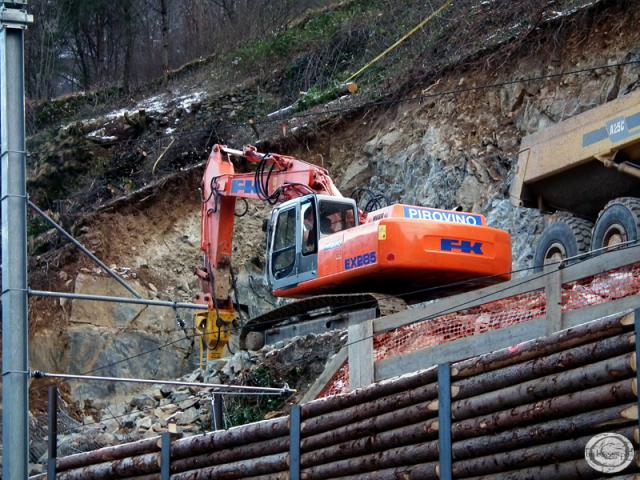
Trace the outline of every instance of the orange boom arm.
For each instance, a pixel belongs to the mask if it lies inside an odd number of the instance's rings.
[[[202,183],[201,248],[205,256],[205,267],[196,269],[196,273],[201,281],[203,295],[198,300],[209,304],[210,309],[219,308],[232,309],[231,292],[231,262],[235,206],[237,198],[265,200],[272,204],[279,203],[311,193],[342,197],[325,169],[289,156],[274,154],[265,154],[257,152],[255,147],[249,146],[241,150],[231,149],[221,145],[214,145],[206,165]],[[257,173],[235,173],[230,156],[240,157],[257,165]]]

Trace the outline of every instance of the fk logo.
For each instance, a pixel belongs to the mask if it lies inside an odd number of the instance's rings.
[[[441,239],[441,251],[459,251],[463,253],[479,255],[483,255],[482,246],[482,242],[473,242],[461,240],[453,239]]]
[[[254,182],[247,180],[238,179],[232,180],[231,187],[231,193],[239,193],[241,192],[247,194],[257,194]]]

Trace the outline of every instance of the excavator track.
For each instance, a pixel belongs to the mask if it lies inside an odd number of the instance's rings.
[[[350,317],[359,312],[367,312],[373,317],[385,316],[403,310],[407,308],[406,302],[398,297],[373,293],[360,293],[356,294],[340,294],[315,296],[290,303],[247,321],[240,330],[240,347],[255,350],[266,344],[270,344],[291,337],[311,333],[322,333],[326,331],[347,328]]]

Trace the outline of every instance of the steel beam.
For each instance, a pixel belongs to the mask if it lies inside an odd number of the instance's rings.
[[[51,218],[42,210],[29,200],[28,201],[28,206],[32,209],[59,232],[63,236],[72,243],[86,255],[104,271],[109,275],[124,288],[137,298],[141,298],[141,295],[110,268],[76,239],[60,225]]]
[[[300,480],[301,476],[300,454],[301,428],[301,408],[299,404],[296,404],[291,407],[290,414],[290,437],[289,468],[289,480]]]
[[[212,413],[212,426],[214,431],[220,430],[224,430],[223,413],[223,398],[221,394],[215,393],[211,399]]]
[[[638,368],[638,364],[640,356],[640,341],[637,340],[640,338],[640,309],[636,309],[634,313],[634,321],[635,343],[635,352],[636,366],[635,364],[636,372],[636,380],[638,385],[640,385],[640,369]],[[638,406],[640,409],[640,395],[637,395],[637,400]],[[640,428],[640,418],[638,421],[638,425]]]
[[[439,478],[442,480],[452,480],[452,436],[451,397],[451,371],[449,363],[438,364],[438,406],[439,426],[438,430],[439,434]]]
[[[93,301],[98,301],[116,303],[144,305],[164,307],[178,309],[185,309],[208,310],[207,305],[201,304],[196,304],[180,302],[156,300],[137,298],[119,297],[99,295],[70,293],[34,290],[29,289],[27,294],[34,296],[60,298]]]
[[[50,385],[48,389],[48,449],[47,472],[47,478],[52,479],[56,479],[57,445],[57,403],[58,393],[56,385]]]
[[[170,480],[171,472],[170,473],[171,463],[171,432],[161,432],[161,471],[160,480]]]
[[[116,377],[64,374],[34,371],[30,374],[35,378],[56,378],[69,380],[90,381],[97,381],[121,383],[127,383],[159,385],[185,386],[190,387],[215,389],[215,393],[246,395],[288,395],[296,392],[296,389],[290,389],[287,384],[282,388],[216,384],[212,383],[190,382],[169,380]]]
[[[0,175],[1,179],[0,196],[0,213],[2,220],[2,332],[3,430],[2,434],[3,456],[2,477],[6,480],[24,480],[28,475],[29,428],[28,419],[28,319],[27,294],[26,205],[26,153],[25,130],[24,67],[24,30],[30,19],[24,10],[7,8],[12,2],[2,1],[0,5],[0,144]]]

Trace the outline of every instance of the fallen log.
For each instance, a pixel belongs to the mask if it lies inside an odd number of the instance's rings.
[[[613,478],[615,478],[615,480],[640,480],[640,474],[629,474],[627,475],[619,475],[615,477],[598,477],[596,480],[610,480]]]
[[[583,458],[582,460],[575,460],[556,464],[526,468],[503,473],[471,477],[465,480],[527,480],[542,479],[565,480],[573,480],[577,479],[586,480],[595,479],[601,476],[601,472],[594,471]],[[640,463],[636,457],[630,468],[636,468]]]
[[[489,436],[476,437],[453,443],[453,459],[462,460],[497,453],[516,448],[551,442],[582,435],[602,428],[606,425],[612,426],[632,422],[633,418],[628,418],[628,408],[634,409],[634,404],[600,410],[521,428]],[[431,420],[417,424],[359,438],[302,454],[301,459],[301,466],[305,468],[378,451],[421,442],[437,437],[437,429],[430,429]]]
[[[249,476],[264,475],[268,475],[288,469],[287,463],[289,454],[288,452],[279,454],[261,457],[249,460],[221,465],[213,466],[181,473],[177,473],[171,476],[171,480],[201,480],[214,478],[217,480],[230,480],[237,479]]]
[[[154,454],[131,457],[90,465],[62,472],[57,475],[57,480],[101,480],[127,477],[143,475],[160,471],[159,462],[154,462],[151,470],[144,460],[149,456]],[[154,455],[159,459],[159,454]]]
[[[287,452],[289,448],[289,436],[268,440],[215,451],[195,456],[172,460],[171,473],[182,472],[199,468],[251,459],[266,455]],[[79,470],[69,471],[57,478],[61,480],[76,480],[80,478],[87,480],[101,480],[109,478],[120,478],[124,476],[153,474],[160,472],[161,462],[160,453],[153,453],[99,464],[89,465]]]
[[[430,407],[435,401],[419,403],[418,404],[391,412],[386,413],[376,417],[349,424],[327,432],[323,432],[306,438],[302,438],[301,443],[301,451],[305,452],[346,441],[403,426],[417,423],[424,420],[434,419],[429,422],[425,422],[424,428],[431,432],[437,431],[438,420],[432,418],[437,415],[435,409]]]
[[[455,398],[461,399],[478,395],[490,391],[513,385],[537,378],[575,368],[630,352],[635,346],[635,336],[633,332],[626,333],[569,349],[544,357],[538,358],[522,363],[484,373],[458,381],[454,383],[458,390]]]
[[[353,457],[304,469],[301,473],[302,480],[321,480],[334,477],[354,474],[367,474],[371,471],[433,461],[438,459],[438,441],[431,442],[415,444],[387,450],[367,455]]]
[[[569,461],[584,458],[585,447],[594,434],[594,433],[577,438],[535,446],[529,446],[520,449],[496,453],[453,463],[453,476],[458,478],[492,474],[516,469]],[[638,438],[638,427],[630,427],[613,431],[633,441]]]
[[[372,417],[422,402],[428,401],[437,398],[438,392],[438,388],[437,384],[433,383],[410,390],[379,398],[369,402],[342,409],[303,421],[301,425],[301,432],[303,436],[308,436],[337,428],[346,424]]]
[[[453,365],[452,376],[456,378],[465,378],[544,356],[550,355],[576,346],[594,342],[598,340],[623,333],[634,324],[634,313],[623,315],[615,315],[576,326],[550,335],[545,337],[528,341],[506,348],[458,362]]]
[[[150,438],[141,440],[125,444],[114,446],[101,448],[93,451],[81,453],[59,458],[57,461],[57,471],[60,472],[102,462],[134,456],[161,450],[158,444],[160,437],[152,437]]]
[[[370,480],[435,480],[439,478],[437,472],[437,463],[425,463],[402,467],[396,467],[367,473],[365,479]],[[332,480],[362,480],[363,476],[360,474],[336,477]]]
[[[452,424],[452,433],[454,440],[458,440],[485,435],[501,429],[513,428],[533,423],[592,410],[629,402],[637,398],[637,387],[635,378],[610,384],[603,385],[586,390],[555,397],[537,402],[519,406],[487,415],[456,422]],[[631,416],[639,414],[636,405],[626,414]]]
[[[289,480],[289,471],[283,472],[274,473],[266,475],[261,475],[248,477],[244,477],[240,480]]]
[[[412,389],[435,382],[437,379],[437,370],[436,367],[413,373],[407,374],[397,378],[385,380],[353,391],[348,393],[319,399],[305,404],[301,406],[301,414],[303,419],[308,419],[317,416],[323,415],[329,412],[340,410],[375,400],[379,398]]]
[[[437,428],[433,428],[433,419],[427,421],[382,432],[351,440],[301,454],[301,466],[305,468],[364,454],[417,443],[437,437]]]
[[[550,442],[562,439],[570,438],[606,428],[616,428],[637,421],[637,406],[635,402],[619,406],[616,406],[544,422],[491,435],[476,437],[454,442],[452,447],[453,459],[457,461],[502,452],[509,449]]]
[[[636,370],[636,353],[629,353],[595,363],[517,384],[513,386],[491,391],[487,393],[453,402],[451,407],[453,419],[462,419],[477,416],[538,400],[586,389],[632,376]],[[455,386],[452,389],[452,396],[458,393]]]
[[[285,436],[270,440],[248,444],[191,457],[187,457],[171,461],[171,472],[181,472],[189,470],[254,458],[262,456],[285,452],[289,451],[289,437]]]
[[[193,456],[199,454],[246,444],[289,435],[288,417],[280,417],[278,418],[249,424],[231,428],[227,430],[208,433],[178,440],[172,445],[171,456],[176,459]]]

